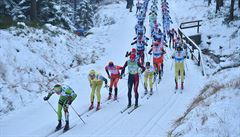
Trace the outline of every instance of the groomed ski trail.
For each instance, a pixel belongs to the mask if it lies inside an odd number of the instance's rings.
[[[3,121],[0,126],[1,130],[10,130],[17,135],[20,131],[25,131],[19,135],[20,136],[29,136],[30,133],[35,136],[62,137],[74,136],[81,137],[94,137],[98,136],[107,137],[121,136],[142,137],[154,136],[159,137],[167,136],[167,132],[173,121],[184,112],[187,106],[198,93],[202,83],[203,78],[199,69],[190,59],[185,61],[188,63],[188,70],[186,70],[186,74],[183,93],[182,94],[178,93],[174,94],[174,65],[171,70],[172,60],[170,57],[173,52],[167,48],[168,59],[164,60],[164,73],[161,81],[158,85],[158,90],[156,91],[154,83],[153,94],[148,100],[145,98],[141,99],[144,89],[140,79],[139,84],[139,104],[142,106],[133,111],[131,114],[127,114],[128,110],[122,114],[120,112],[127,104],[127,80],[123,79],[119,81],[119,102],[115,102],[103,104],[101,109],[87,118],[85,114],[81,117],[85,120],[86,124],[85,126],[74,113],[70,108],[70,127],[75,126],[64,134],[61,130],[50,135],[48,134],[53,130],[54,130],[57,123],[56,119],[56,115],[43,100],[38,102],[40,103],[20,111],[21,113],[15,113],[7,119],[11,119],[9,125],[5,126],[3,125],[7,123],[7,120]],[[114,61],[115,64],[119,65],[123,65],[127,58],[124,57],[126,51],[130,51],[133,46],[130,45],[134,36],[135,38],[134,27],[137,22],[135,15],[135,7],[133,8],[133,12],[130,14],[126,8],[126,3],[121,3],[116,6],[118,11],[119,20],[116,21],[116,24],[109,26],[108,32],[106,32],[103,37],[98,37],[94,40],[104,38],[108,39],[108,43],[103,43],[106,47],[106,55],[94,64],[80,68],[81,73],[74,75],[72,78],[74,82],[70,82],[78,89],[78,98],[73,104],[80,114],[89,107],[89,103],[90,90],[88,82],[86,78],[88,71],[93,68],[97,68],[102,74],[106,76],[104,69],[105,65],[110,61]],[[22,126],[13,126],[15,122],[19,124],[25,121],[32,122],[32,124],[41,123],[38,125],[34,125],[32,130],[30,124],[26,126],[27,130],[26,132]],[[107,89],[101,88],[102,101],[107,98],[108,93]],[[58,95],[50,102],[55,102],[53,106],[57,107]],[[148,17],[147,15],[146,22],[147,34],[149,34]],[[134,92],[132,92],[132,104],[135,101]],[[1,132],[5,135],[10,135],[10,133]],[[158,21],[161,21],[160,14]],[[150,50],[148,46],[146,50]],[[94,39],[95,36],[90,36]],[[149,47],[151,42],[149,41]]]

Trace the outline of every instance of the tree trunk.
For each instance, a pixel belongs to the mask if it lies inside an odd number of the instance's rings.
[[[219,5],[221,8],[224,4],[223,0],[220,0],[219,3]]]
[[[208,0],[208,6],[210,6],[211,2],[211,0]]]
[[[36,21],[37,19],[37,11],[36,0],[31,0],[31,4],[30,17],[31,21]]]
[[[220,7],[220,0],[216,0],[216,9],[215,13],[217,13],[219,11]]]
[[[230,14],[229,19],[231,22],[234,18],[234,1],[236,0],[231,0],[230,10]]]

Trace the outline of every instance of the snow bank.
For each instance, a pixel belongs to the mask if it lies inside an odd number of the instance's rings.
[[[101,56],[104,51],[103,45],[101,46],[96,46],[96,44],[90,45],[86,45],[83,43],[81,38],[67,31],[49,24],[46,24],[43,29],[38,29],[30,28],[21,23],[17,26],[22,26],[21,28],[15,27],[8,30],[0,30],[0,53],[1,57],[0,64],[0,73],[1,77],[0,82],[0,115],[25,105],[29,103],[37,97],[44,91],[48,91],[54,85],[52,84],[60,83],[68,79],[67,71],[74,69],[78,66],[93,63]]]

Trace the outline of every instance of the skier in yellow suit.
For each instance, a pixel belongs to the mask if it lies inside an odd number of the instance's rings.
[[[94,102],[95,92],[97,96],[97,106],[96,110],[99,110],[100,108],[100,104],[101,98],[100,91],[102,87],[103,83],[104,80],[105,84],[105,87],[107,87],[107,79],[100,74],[95,72],[95,70],[91,70],[89,73],[88,78],[90,85],[90,86],[92,89],[90,98],[91,102],[91,104],[89,108],[89,110],[92,110],[94,107]]]
[[[144,72],[144,83],[145,93],[143,94],[147,94],[148,92],[148,82],[149,80],[150,90],[150,95],[154,94],[153,93],[153,78],[154,74],[155,70],[154,72],[154,67],[150,65],[150,62],[146,62],[146,68],[145,66],[146,70]]]
[[[183,89],[184,77],[184,60],[186,57],[182,47],[180,46],[179,46],[175,49],[177,50],[173,53],[172,57],[175,61],[175,85],[176,83],[175,89],[178,89],[178,78],[180,74],[181,80],[181,89]]]

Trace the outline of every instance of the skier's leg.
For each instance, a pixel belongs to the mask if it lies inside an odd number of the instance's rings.
[[[96,88],[97,96],[97,100],[99,104],[101,100],[101,96],[100,91],[102,87],[103,83],[102,81],[98,81]]]
[[[131,96],[132,89],[134,78],[135,77],[131,74],[129,74],[128,81],[128,105],[130,108],[131,104],[131,100],[132,94]]]
[[[118,91],[118,87],[117,86],[119,79],[120,78],[115,78],[114,81],[114,86],[115,90],[113,91],[115,91],[114,96],[115,99],[117,99]]]
[[[147,92],[148,82],[148,74],[145,73],[144,76],[144,84],[145,92]]]
[[[57,112],[58,116],[58,120],[59,122],[62,118],[62,104],[58,103],[58,114]]]
[[[144,58],[145,60],[144,53],[144,49],[141,54],[142,58],[142,67],[144,64]]]
[[[135,100],[135,107],[138,106],[138,96],[139,98],[138,90],[139,80],[139,76],[140,75],[136,74],[134,76],[134,86]]]
[[[112,95],[112,91],[113,87],[112,89],[114,83],[114,79],[112,79],[110,80],[109,93],[108,100],[110,100]]]
[[[185,82],[184,81],[184,63],[181,63],[180,66],[179,70],[180,69],[181,83]]]
[[[66,122],[69,121],[69,117],[68,106],[67,108],[66,104],[64,104],[64,110],[65,120]]]
[[[178,84],[179,68],[179,63],[175,63],[175,77],[176,89]]]
[[[149,77],[150,89],[152,89],[153,87],[153,76],[154,74],[152,72],[150,75],[149,73]],[[152,90],[150,90],[150,91],[151,91]]]
[[[95,94],[96,86],[97,86],[95,81],[93,81],[92,84],[91,99],[90,100],[92,104],[94,101]]]

